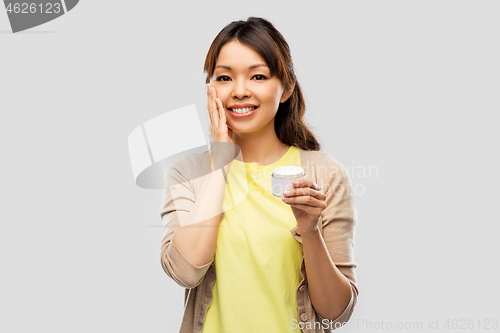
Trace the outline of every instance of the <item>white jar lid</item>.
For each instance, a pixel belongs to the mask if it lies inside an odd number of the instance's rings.
[[[304,176],[305,176],[305,172],[303,168],[302,167],[294,166],[281,166],[279,167],[278,167],[273,170],[272,177],[282,179],[291,179],[300,178]]]

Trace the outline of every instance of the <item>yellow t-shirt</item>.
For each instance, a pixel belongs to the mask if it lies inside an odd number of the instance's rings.
[[[272,186],[271,175],[275,167],[287,165],[301,166],[298,147],[291,146],[278,162],[266,166],[234,160],[229,171],[223,208],[226,214],[219,227],[214,263],[216,274],[216,280],[213,286],[213,300],[208,309],[205,319],[203,333],[244,333],[249,332],[298,333],[291,323],[291,319],[298,319],[298,311],[296,301],[296,290],[301,280],[300,267],[303,256],[301,245],[293,236],[290,231],[297,224],[290,206],[272,194]]]

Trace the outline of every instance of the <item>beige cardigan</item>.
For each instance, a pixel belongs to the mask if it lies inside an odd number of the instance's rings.
[[[349,320],[353,312],[359,292],[356,283],[354,255],[354,240],[357,217],[356,205],[350,180],[344,166],[327,153],[316,151],[307,151],[299,148],[301,164],[306,173],[306,178],[311,179],[321,187],[326,196],[327,206],[320,217],[319,227],[330,255],[335,265],[350,281],[352,291],[351,300],[342,314],[333,321],[325,320],[314,310],[310,298],[304,260],[302,259],[301,268],[302,280],[296,289],[296,298],[299,317],[289,326],[295,328],[300,327],[304,333],[317,333],[330,332]],[[171,241],[175,230],[180,227],[178,214],[189,214],[201,189],[202,182],[192,181],[194,173],[200,170],[210,170],[210,155],[208,151],[200,154],[191,154],[174,163],[166,173],[165,179],[166,183],[160,213],[164,226],[164,231],[161,246],[161,265],[166,274],[185,289],[184,310],[180,333],[202,333],[205,316],[213,298],[212,287],[216,279],[215,269],[211,262],[199,268],[187,260]],[[181,197],[176,189],[175,204],[169,189],[170,184],[183,184]],[[298,242],[303,243],[296,226],[290,231]]]

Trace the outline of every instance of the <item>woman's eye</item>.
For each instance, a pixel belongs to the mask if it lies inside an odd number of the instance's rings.
[[[223,75],[216,78],[218,79],[215,80],[220,81],[228,81],[230,78],[227,76]]]
[[[261,74],[253,76],[258,80],[264,80],[267,78],[263,75],[259,75]]]

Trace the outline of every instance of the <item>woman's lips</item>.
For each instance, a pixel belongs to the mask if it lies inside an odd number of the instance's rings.
[[[249,117],[255,113],[258,109],[258,107],[246,113],[242,114],[237,113],[229,109],[228,108],[230,115],[234,118],[244,118]]]

